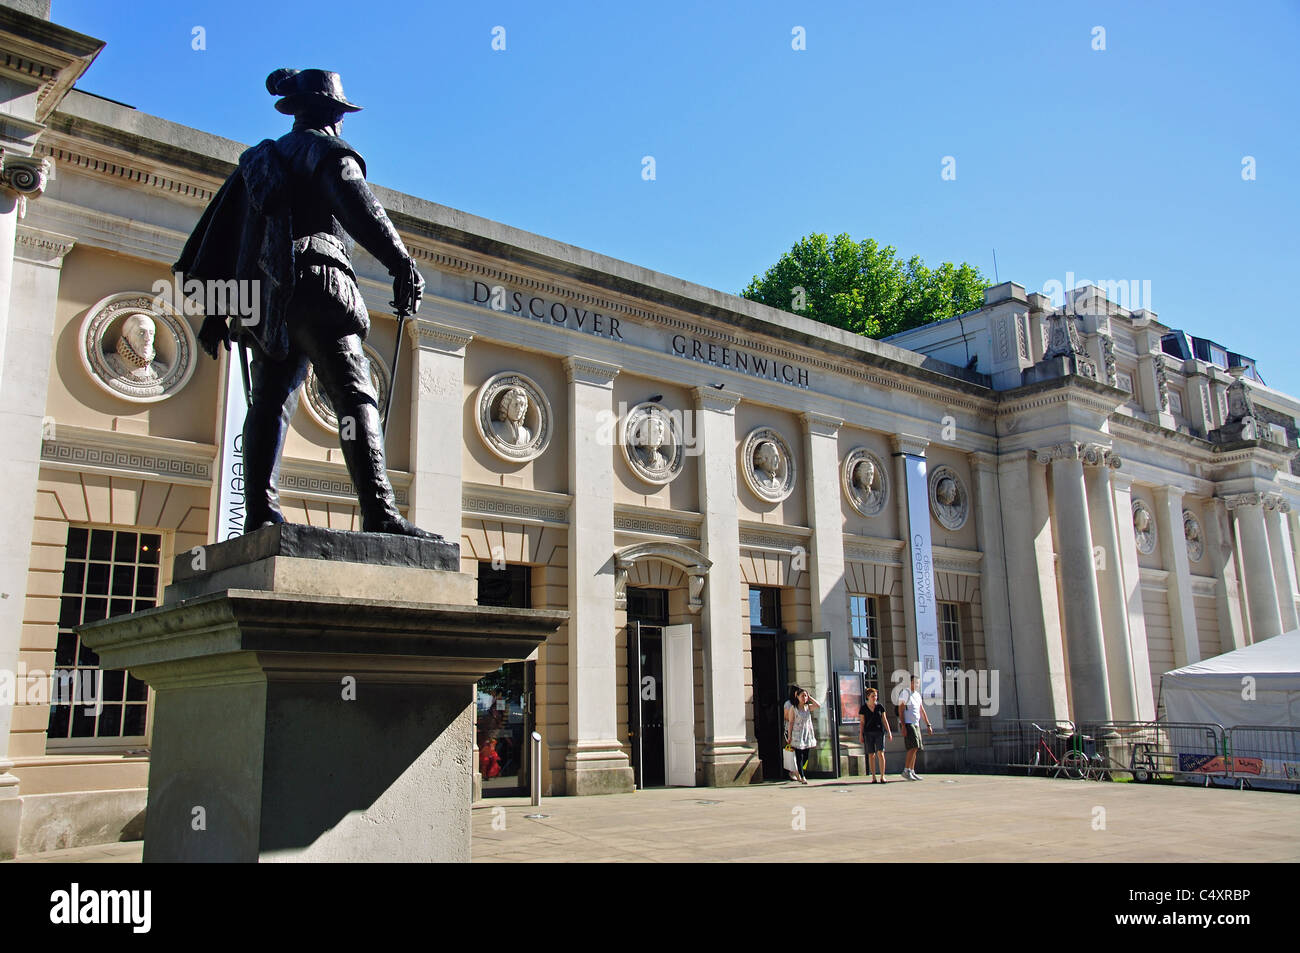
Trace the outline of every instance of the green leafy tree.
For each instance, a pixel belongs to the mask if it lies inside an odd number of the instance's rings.
[[[802,238],[761,277],[756,276],[742,293],[743,297],[876,339],[980,307],[989,282],[974,265],[945,263],[931,270],[917,255],[903,262],[893,246],[882,246],[872,239],[856,242],[846,233],[830,238],[824,234],[813,234]]]

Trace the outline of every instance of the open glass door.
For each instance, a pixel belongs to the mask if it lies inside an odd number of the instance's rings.
[[[808,691],[810,696],[821,705],[813,714],[814,728],[817,744],[810,756],[805,773],[808,777],[835,778],[839,777],[839,766],[830,657],[830,634],[825,632],[802,634],[782,634],[781,639],[784,649],[785,691],[788,699],[790,686],[796,685]]]

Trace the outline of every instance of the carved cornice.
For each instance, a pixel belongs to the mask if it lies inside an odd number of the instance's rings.
[[[569,510],[572,500],[569,495],[466,483],[463,489],[462,510],[466,516],[535,524],[567,525],[569,521]]]
[[[46,156],[67,167],[100,177],[119,179],[129,183],[181,197],[204,206],[213,198],[221,183],[207,176],[189,174],[179,169],[160,170],[125,153],[62,137],[51,131],[36,148],[39,154]]]
[[[901,453],[925,456],[930,441],[926,438],[913,435],[899,433],[891,436],[891,446],[895,454]]]
[[[709,386],[697,386],[692,389],[697,409],[732,414],[735,408],[742,400],[741,395],[733,391],[720,389]]]
[[[844,538],[844,556],[846,561],[901,567],[905,545],[902,541],[882,538],[866,538],[846,534]]]
[[[978,576],[981,572],[983,554],[978,551],[966,550],[940,546],[932,546],[932,561],[933,569],[937,572],[948,572],[956,574]]]
[[[811,530],[805,527],[781,526],[766,526],[746,525],[742,522],[739,531],[739,544],[741,549],[760,550],[787,553],[799,548],[806,549]]]
[[[413,344],[418,348],[463,356],[465,349],[474,338],[472,333],[457,328],[421,319],[408,323],[407,328]]]
[[[677,510],[666,513],[650,511],[643,507],[635,507],[617,504],[614,519],[614,531],[634,535],[640,535],[697,540],[701,538],[700,518],[694,514],[679,514]]]
[[[1289,513],[1292,507],[1289,501],[1280,494],[1268,493],[1255,491],[1228,495],[1220,497],[1230,512],[1242,508],[1260,506],[1267,511],[1279,511],[1283,513]]]
[[[41,448],[41,465],[54,469],[128,476],[160,482],[207,486],[212,483],[215,446],[114,431],[104,431],[58,424],[56,419],[51,428],[54,439],[43,440]]]
[[[588,358],[576,356],[569,356],[562,359],[567,382],[609,387],[622,369],[618,366]]]
[[[800,419],[810,434],[824,436],[835,436],[844,423],[844,419],[811,411],[806,411],[800,414]]]
[[[62,260],[76,244],[76,239],[65,235],[45,231],[20,224],[17,228],[15,243],[15,256],[43,263],[61,264]]]
[[[357,493],[349,477],[345,466],[341,463],[295,459],[284,459],[277,485],[282,496],[326,502],[356,503]],[[398,506],[408,506],[411,474],[404,471],[388,470]]]

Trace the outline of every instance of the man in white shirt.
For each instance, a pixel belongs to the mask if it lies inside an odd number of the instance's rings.
[[[905,766],[902,772],[902,777],[907,780],[919,781],[923,779],[914,771],[918,751],[923,749],[923,745],[920,725],[923,720],[927,730],[932,734],[933,729],[923,706],[919,686],[919,677],[913,674],[910,681],[910,688],[904,690],[900,696],[898,708],[900,722],[903,726],[906,752],[905,757]]]

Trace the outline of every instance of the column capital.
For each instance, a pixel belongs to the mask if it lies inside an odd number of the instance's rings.
[[[475,338],[472,333],[453,327],[422,319],[417,319],[406,326],[413,345],[423,350],[430,350],[463,357],[467,346]]]
[[[1219,497],[1230,512],[1241,508],[1263,506],[1265,502],[1265,494],[1258,492],[1247,492],[1243,493],[1231,494]]]
[[[49,181],[55,177],[55,166],[53,160],[48,157],[27,156],[7,153],[0,149],[0,187],[18,195],[21,218],[27,198],[36,199],[41,197]]]
[[[811,411],[806,411],[800,414],[800,419],[804,424],[809,433],[816,435],[829,436],[835,436],[844,422],[844,419]]]
[[[567,382],[588,384],[603,387],[610,387],[614,378],[622,371],[619,366],[583,357],[569,356],[562,359]]]
[[[996,472],[1000,459],[998,455],[984,451],[972,451],[967,454],[968,461],[972,472]]]
[[[1078,460],[1083,458],[1084,444],[1077,442],[1064,442],[1031,451],[1039,463],[1046,464],[1061,460]]]
[[[930,441],[926,438],[908,434],[899,433],[891,436],[891,445],[895,454],[910,454],[924,457]]]
[[[733,391],[720,389],[710,386],[697,386],[692,389],[697,409],[704,410],[710,410],[725,413],[733,413],[735,408],[742,399],[741,395]]]
[[[20,224],[16,227],[15,256],[27,260],[60,268],[63,260],[76,244],[76,238]]]

